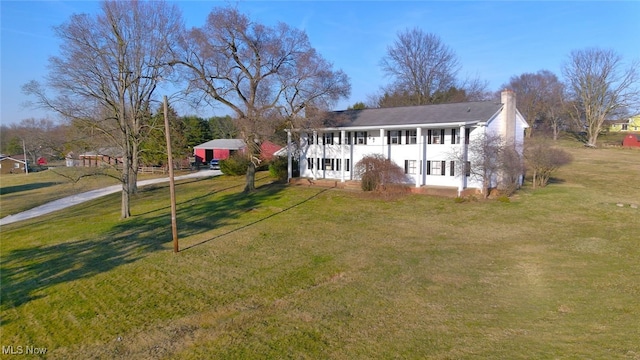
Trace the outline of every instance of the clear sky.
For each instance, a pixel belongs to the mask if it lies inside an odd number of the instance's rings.
[[[623,56],[625,60],[640,59],[640,1],[534,1],[288,1],[240,1],[236,3],[217,1],[176,1],[188,27],[203,26],[207,15],[214,6],[235,4],[253,19],[264,24],[274,24],[280,21],[306,31],[313,46],[338,69],[342,69],[350,78],[352,86],[351,98],[339,103],[335,110],[342,109],[359,101],[366,102],[368,95],[375,93],[389,81],[381,71],[379,64],[387,48],[396,38],[397,32],[414,27],[437,34],[457,55],[462,68],[460,76],[476,77],[488,81],[490,90],[497,90],[514,75],[546,69],[560,76],[562,64],[572,50],[594,47],[613,49]],[[53,34],[52,27],[62,24],[74,13],[97,13],[100,3],[92,1],[0,1],[1,25],[0,112],[2,124],[11,124],[30,117],[56,119],[54,115],[22,106],[29,98],[22,94],[21,86],[31,80],[42,80],[47,72],[48,57],[57,55],[60,42]],[[197,116],[226,115],[226,108],[206,109]]]

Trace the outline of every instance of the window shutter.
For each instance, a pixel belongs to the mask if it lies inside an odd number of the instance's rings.
[[[364,145],[367,145],[368,132],[366,130],[364,133]]]
[[[409,160],[405,160],[404,163],[404,170],[405,174],[408,174],[409,164]]]
[[[440,133],[441,137],[440,144],[445,144],[445,129],[441,129]]]
[[[470,130],[471,129],[467,128],[465,130],[465,144],[470,144]]]
[[[345,169],[346,171],[350,171],[350,159],[346,159],[346,164]]]
[[[427,164],[427,168],[426,171],[427,175],[430,175],[431,173],[431,161],[427,161],[426,164]]]
[[[433,130],[429,129],[427,134],[428,142],[426,143],[431,144],[432,142],[432,131]]]
[[[445,175],[446,165],[446,161],[441,161],[441,175],[443,176]]]
[[[405,144],[410,144],[409,134],[409,130],[406,130],[405,133]]]
[[[338,145],[342,145],[342,132],[339,132],[338,135]]]
[[[450,176],[455,176],[455,161],[450,161]]]
[[[389,131],[387,131],[387,145],[390,145],[391,143],[391,132]]]
[[[452,129],[451,130],[451,144],[456,144],[456,129],[454,128]]]
[[[333,132],[329,134],[331,134],[331,145],[334,145],[334,134]]]

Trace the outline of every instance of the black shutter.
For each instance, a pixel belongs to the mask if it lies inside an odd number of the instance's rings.
[[[430,175],[431,171],[431,161],[427,161],[426,163],[427,167],[426,171],[427,175]]]
[[[350,159],[346,159],[346,164],[345,169],[346,171],[350,171]]]
[[[441,161],[441,175],[443,176],[445,175],[446,165],[446,161]]]
[[[364,133],[364,145],[367,145],[368,132],[366,130]]]
[[[342,132],[339,132],[338,135],[338,145],[342,145]]]
[[[470,130],[471,129],[467,128],[465,130],[465,144],[469,144],[470,142]]]
[[[455,176],[455,161],[450,161],[450,176]]]
[[[427,134],[428,140],[428,142],[426,143],[431,144],[432,142],[432,131],[433,130],[429,129]]]
[[[452,129],[451,130],[451,144],[456,144],[456,129],[454,128]]]
[[[440,144],[445,144],[445,129],[441,129],[441,137]]]
[[[409,164],[409,160],[405,160],[404,163],[404,170],[405,174],[408,174]]]
[[[387,132],[387,145],[391,144],[391,137],[390,133],[392,132],[388,131]]]

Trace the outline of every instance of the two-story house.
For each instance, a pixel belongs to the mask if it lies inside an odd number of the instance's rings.
[[[299,166],[300,176],[315,179],[333,179],[341,181],[358,180],[353,170],[355,164],[368,154],[381,154],[404,169],[408,180],[416,187],[456,187],[459,193],[468,188],[482,189],[482,181],[471,176],[472,163],[461,166],[460,161],[473,158],[469,153],[473,139],[482,135],[499,134],[504,141],[513,145],[522,155],[526,121],[516,108],[516,97],[514,91],[506,90],[501,93],[501,103],[486,101],[403,107],[337,111],[329,114],[326,122],[338,125],[314,129],[294,129],[300,133],[300,151]],[[289,154],[289,178],[291,175],[291,154]],[[462,154],[462,157],[452,157],[453,153]]]

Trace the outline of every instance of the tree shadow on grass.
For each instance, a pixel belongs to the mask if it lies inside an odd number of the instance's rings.
[[[171,219],[166,208],[135,216],[119,223],[99,236],[89,235],[84,239],[19,249],[3,254],[0,269],[2,292],[0,299],[0,309],[4,310],[20,306],[34,300],[47,296],[47,290],[56,285],[93,276],[136,261],[155,251],[171,251],[168,245],[172,240],[171,228]],[[227,234],[246,228],[293,208],[315,197],[325,190],[285,209],[256,220],[246,222],[239,220],[242,215],[265,204],[278,199],[285,185],[268,184],[259,187],[255,193],[245,194],[239,191],[221,195],[215,193],[221,190],[215,190],[208,195],[186,201],[178,211],[179,237],[185,237],[210,231],[218,227],[231,226],[237,222],[238,227]],[[189,249],[225,235],[223,234],[189,247]],[[10,320],[5,318],[3,324]]]
[[[20,192],[32,190],[49,187],[61,184],[61,182],[37,182],[39,183],[34,183],[4,187],[0,187],[0,195],[5,195]]]

